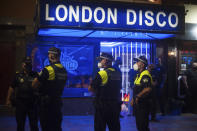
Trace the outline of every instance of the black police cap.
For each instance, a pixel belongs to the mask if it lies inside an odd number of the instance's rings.
[[[105,59],[112,61],[113,61],[113,56],[111,54],[104,52],[103,51],[99,57],[97,57],[98,60]]]
[[[48,53],[57,54],[55,55],[60,55],[61,54],[61,50],[55,47],[51,47],[48,51]]]
[[[25,57],[22,61],[24,63],[32,63],[32,61],[30,57],[29,56]]]
[[[138,58],[134,58],[135,63],[136,62],[140,61],[143,62],[147,67],[148,63],[148,62],[145,56],[139,56]]]

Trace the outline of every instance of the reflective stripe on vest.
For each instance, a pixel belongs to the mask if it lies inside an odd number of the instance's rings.
[[[101,77],[102,81],[101,87],[102,86],[104,86],[108,81],[108,76],[106,71],[104,70],[98,72]],[[111,68],[107,68],[110,69],[108,70],[115,71],[115,69]]]
[[[48,67],[44,67],[48,70],[49,76],[48,80],[55,80],[55,72],[52,66],[46,66]],[[63,68],[63,65],[61,64],[56,64],[54,65],[60,68]]]
[[[140,82],[141,80],[144,75],[148,75],[151,79],[151,84],[152,82],[152,77],[148,70],[144,70],[140,75],[138,78],[138,74],[134,82],[135,85],[140,85],[141,83]]]

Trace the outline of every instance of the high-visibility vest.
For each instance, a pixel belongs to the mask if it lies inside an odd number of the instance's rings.
[[[101,85],[96,89],[98,89],[96,95],[96,99],[105,100],[116,101],[120,101],[120,97],[121,81],[121,73],[113,68],[108,68],[102,71],[99,71],[98,73],[100,76],[102,80]]]
[[[142,83],[140,83],[142,78],[144,75],[148,75],[151,79],[151,85],[152,83],[152,77],[148,70],[144,70],[141,74],[140,72],[140,77],[138,74],[134,82],[134,85],[140,85]]]
[[[46,95],[50,96],[59,97],[62,95],[63,90],[66,83],[67,77],[67,72],[65,68],[64,68],[62,64],[58,63],[56,64],[50,65],[45,67],[45,70],[46,68],[49,74],[49,76],[47,80],[43,83],[42,82],[41,95]]]

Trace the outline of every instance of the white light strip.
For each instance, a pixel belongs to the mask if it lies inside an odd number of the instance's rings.
[[[131,41],[131,69],[133,69],[133,65],[132,67],[133,63],[133,59],[132,48],[133,45]]]
[[[126,51],[127,55],[127,65],[126,70],[127,68],[126,73],[126,92],[128,92],[128,78],[129,64],[129,58],[128,54],[129,56],[128,47],[129,45],[127,43],[127,53]]]
[[[122,44],[122,42],[101,42],[101,46],[106,47],[112,47],[117,46]]]
[[[146,57],[147,59],[148,51],[147,52],[148,49],[148,45],[146,41]]]
[[[140,47],[141,45],[140,51],[141,49],[140,54],[141,56],[142,54],[142,41],[141,43]]]
[[[119,56],[120,58],[120,53],[121,55],[120,50],[120,46],[118,47],[119,49]]]
[[[114,58],[114,52],[112,47],[112,55]]]
[[[127,43],[127,68],[129,68],[129,45]]]
[[[125,66],[124,63],[125,65],[124,60],[124,45],[122,45],[122,89],[124,86],[124,70]]]
[[[137,41],[136,44],[136,59],[138,57],[137,52]]]
[[[115,46],[115,61],[117,57],[117,48]]]

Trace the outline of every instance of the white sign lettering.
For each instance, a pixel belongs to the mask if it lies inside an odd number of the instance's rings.
[[[150,10],[125,9],[120,11],[122,12],[118,12],[118,8],[108,8],[98,7],[92,8],[89,6],[84,6],[74,5],[76,6],[70,5],[65,5],[61,4],[55,6],[55,12],[50,11],[50,5],[47,3],[45,6],[45,21],[51,21],[68,23],[87,23],[104,24],[115,25],[120,24],[131,27],[136,26],[141,27],[139,28],[146,27],[154,27],[156,26],[160,28],[164,28],[168,25],[168,28],[176,28],[179,24],[179,17],[177,13],[173,12],[165,13],[167,12],[161,11],[156,11],[158,12]]]

